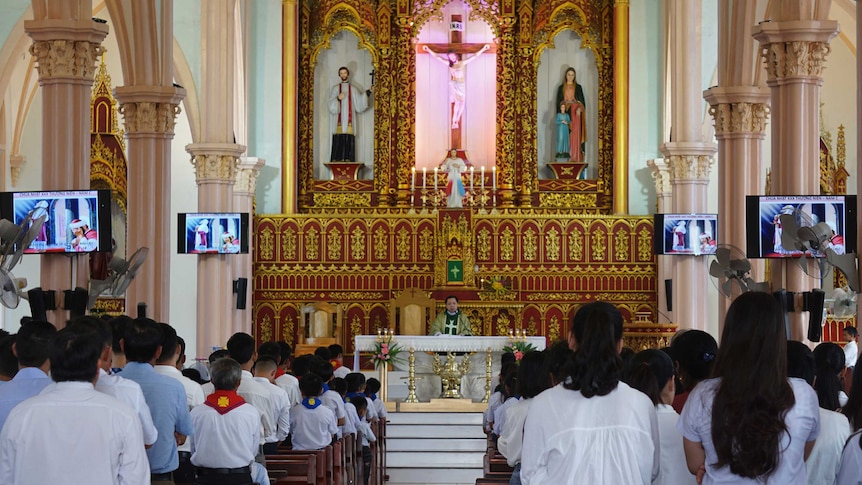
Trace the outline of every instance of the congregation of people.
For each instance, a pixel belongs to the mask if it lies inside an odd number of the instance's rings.
[[[862,372],[854,373],[857,355],[855,327],[844,329],[845,348],[831,342],[820,343],[812,351],[805,343],[787,340],[784,315],[772,294],[752,292],[737,297],[727,312],[719,346],[710,334],[696,329],[677,332],[667,348],[635,351],[623,347],[623,318],[615,306],[601,301],[582,305],[573,318],[567,341],[558,341],[546,350],[503,355],[499,383],[484,414],[485,430],[496,444],[488,449],[501,454],[512,469],[509,484],[771,484],[862,485]]]
[[[270,484],[265,457],[284,450],[320,450],[352,434],[361,450],[364,484],[368,484],[372,456],[369,445],[377,439],[370,423],[386,418],[386,409],[377,395],[381,382],[343,367],[341,346],[319,347],[314,354],[291,359],[291,347],[283,342],[267,342],[258,346],[250,334],[236,333],[207,362],[185,367],[185,342],[170,325],[143,318],[116,317],[110,320],[88,316],[71,320],[59,332],[51,322],[25,320],[16,335],[0,335],[0,483],[8,485],[43,484],[180,484],[223,485]]]

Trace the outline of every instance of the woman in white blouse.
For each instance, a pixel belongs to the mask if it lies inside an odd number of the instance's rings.
[[[815,392],[804,380],[787,378],[787,348],[785,334],[784,316],[775,298],[770,293],[748,292],[739,296],[729,307],[713,372],[714,378],[703,381],[692,391],[681,414],[678,427],[683,436],[688,467],[692,474],[704,474],[703,483],[707,485],[722,483],[745,484],[806,484],[805,458],[809,455],[820,430],[818,403]]]

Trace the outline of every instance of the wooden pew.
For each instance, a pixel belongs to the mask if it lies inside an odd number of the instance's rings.
[[[328,446],[320,450],[291,450],[280,448],[277,455],[271,455],[277,460],[278,458],[289,460],[295,457],[313,456],[315,460],[315,485],[335,485],[334,479],[333,446]]]
[[[317,456],[308,454],[310,455],[295,455],[287,459],[282,455],[269,455],[266,457],[267,463],[266,465],[271,484],[276,485],[298,484],[315,485],[317,482]]]

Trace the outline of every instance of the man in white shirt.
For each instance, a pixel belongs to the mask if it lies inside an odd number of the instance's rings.
[[[274,377],[278,366],[275,361],[265,357],[257,360],[253,369],[255,381],[261,384],[269,390],[270,394],[270,401],[273,414],[276,419],[276,429],[274,433],[264,437],[265,442],[263,447],[264,453],[268,455],[277,453],[279,444],[288,436],[290,429],[290,411],[291,405],[289,397],[285,391],[273,383]]]
[[[340,378],[344,379],[351,372],[350,368],[344,366],[343,361],[343,347],[338,344],[333,344],[328,346],[331,357],[330,362],[333,366],[333,376],[336,378]]]
[[[847,342],[844,347],[845,359],[845,366],[854,369],[858,354],[856,339],[858,333],[856,328],[852,326],[848,326],[843,330],[842,335],[843,339]]]
[[[74,327],[81,326],[83,330],[94,332],[100,336],[104,347],[99,360],[99,377],[95,385],[95,390],[109,395],[125,403],[135,411],[141,422],[145,447],[149,448],[155,443],[158,437],[158,432],[153,422],[150,410],[139,384],[131,380],[122,378],[118,375],[108,375],[112,364],[111,355],[111,348],[113,339],[110,324],[98,318],[84,316],[71,321],[69,326]]]
[[[291,407],[300,403],[302,399],[299,387],[299,382],[297,378],[287,372],[289,368],[292,350],[288,344],[282,341],[276,342],[271,341],[261,344],[258,350],[258,359],[269,356],[276,360],[278,366],[273,383],[287,392],[289,398]]]
[[[215,362],[210,369],[214,392],[209,395],[204,404],[196,407],[190,412],[194,430],[191,441],[192,455],[191,460],[197,471],[196,483],[200,485],[246,485],[254,482],[268,484],[265,468],[261,478],[260,473],[262,467],[254,461],[259,449],[261,416],[257,409],[249,404],[236,392],[241,380],[242,372],[241,365],[229,357]]]
[[[260,419],[263,430],[260,445],[264,443],[263,438],[276,432],[276,420],[273,416],[269,390],[260,383],[255,381],[251,372],[257,355],[254,338],[247,333],[237,332],[229,339],[226,346],[230,357],[238,362],[242,369],[242,377],[237,392],[247,402],[256,408],[260,414]],[[262,463],[263,453],[259,453],[258,461]]]
[[[203,403],[205,398],[201,385],[183,375],[178,367],[181,363],[185,347],[184,343],[180,345],[181,340],[174,328],[167,324],[160,323],[164,336],[164,340],[162,344],[162,352],[154,367],[156,374],[170,377],[180,382],[185,390],[186,400],[189,410]],[[173,472],[174,480],[180,483],[193,482],[195,478],[193,467],[190,460],[191,454],[191,443],[187,440],[182,445],[178,445],[179,468]]]
[[[97,333],[82,327],[62,329],[49,345],[53,384],[46,388],[43,393],[27,400],[12,411],[0,435],[0,483],[5,485],[82,484],[105,484],[116,483],[142,485],[150,484],[150,474],[140,422],[133,409],[116,399],[95,390],[94,384],[98,378],[98,362],[104,349],[102,340]]]

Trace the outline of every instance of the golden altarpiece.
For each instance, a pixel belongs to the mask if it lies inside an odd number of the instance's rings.
[[[477,335],[507,335],[513,330],[554,339],[565,336],[572,315],[582,303],[603,299],[618,305],[628,322],[629,346],[659,346],[674,330],[656,322],[656,266],[653,250],[652,217],[616,215],[627,205],[628,1],[612,0],[455,0],[464,5],[465,22],[482,21],[492,36],[485,49],[494,57],[494,86],[493,166],[476,166],[462,177],[467,190],[462,207],[446,208],[446,174],[417,166],[418,96],[417,61],[422,28],[431,21],[459,24],[462,18],[447,18],[448,0],[298,0],[296,57],[298,70],[295,77],[285,69],[285,92],[297,86],[296,133],[283,133],[286,154],[295,153],[295,159],[285,160],[285,200],[296,200],[297,213],[255,216],[253,315],[257,340],[282,339],[296,346],[314,334],[302,312],[310,304],[321,301],[338,308],[342,319],[339,339],[347,354],[353,353],[353,336],[396,327],[390,320],[390,303],[405,292],[419,291],[436,300],[439,312],[447,295],[457,295]],[[373,138],[373,159],[372,176],[364,179],[355,172],[323,174],[318,166],[320,131],[330,127],[315,121],[315,110],[325,110],[325,96],[316,80],[323,56],[345,32],[355,37],[359,52],[370,59],[373,70]],[[546,110],[538,105],[542,53],[558,48],[561,38],[576,39],[580,50],[589,54],[595,90],[588,102],[596,124],[592,129],[593,151],[585,179],[561,173],[556,177],[540,177],[539,134]]]

